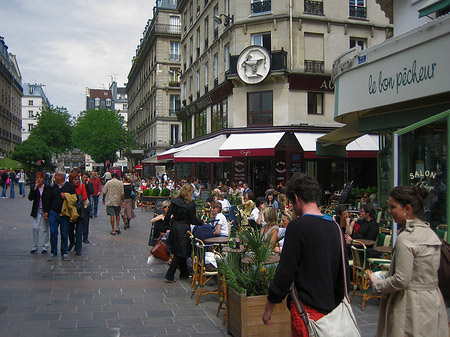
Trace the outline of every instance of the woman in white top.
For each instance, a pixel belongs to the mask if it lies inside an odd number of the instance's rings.
[[[216,236],[228,237],[229,235],[229,231],[228,222],[225,216],[221,213],[222,207],[220,203],[218,202],[213,202],[211,206],[211,216],[214,220],[215,229],[214,234]]]

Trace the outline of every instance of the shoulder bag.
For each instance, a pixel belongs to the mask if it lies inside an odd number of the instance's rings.
[[[298,293],[294,283],[292,284],[291,291],[291,295],[298,312],[308,330],[310,337],[360,337],[361,334],[351,307],[348,295],[345,263],[344,250],[344,245],[340,226],[335,222],[339,230],[343,272],[344,272],[344,297],[340,304],[331,312],[316,321],[310,319],[298,295]]]
[[[167,251],[167,245],[162,239],[162,238],[164,234],[162,234],[157,241],[153,247],[150,251],[150,254],[157,258],[158,258],[164,261],[168,261],[169,259],[169,255]]]

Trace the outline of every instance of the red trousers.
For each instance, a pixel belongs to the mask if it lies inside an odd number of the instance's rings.
[[[300,317],[293,301],[292,300],[290,304],[291,320],[291,329],[293,337],[308,337],[309,335],[308,330],[303,321],[301,317]],[[315,321],[319,320],[322,317],[326,315],[323,314],[303,303],[304,308],[309,315],[309,318]]]

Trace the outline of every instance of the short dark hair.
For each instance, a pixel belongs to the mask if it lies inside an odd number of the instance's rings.
[[[373,204],[364,204],[362,207],[363,210],[367,213],[368,213],[371,219],[375,219],[376,215],[375,208],[371,205]]]
[[[347,207],[345,205],[341,204],[339,204],[336,208],[336,213],[338,216],[342,215],[343,212],[347,210]]]
[[[315,178],[304,173],[295,173],[288,181],[286,185],[286,194],[289,200],[295,202],[295,194],[302,200],[306,203],[310,203],[313,202],[318,203],[321,197],[321,191],[318,182]]]
[[[255,202],[255,206],[258,207],[262,204],[267,203],[267,201],[265,197],[258,197]]]
[[[112,172],[114,173],[111,173],[112,178],[118,178],[118,173],[116,172]]]

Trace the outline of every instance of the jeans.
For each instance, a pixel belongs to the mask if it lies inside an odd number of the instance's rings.
[[[83,210],[83,240],[88,240],[89,232],[89,223],[90,221],[89,212]],[[92,207],[91,208],[92,210]]]
[[[49,215],[50,233],[51,253],[57,256],[58,248],[58,228],[61,235],[61,245],[60,249],[62,255],[67,254],[68,236],[69,221],[69,217],[65,216],[60,216],[60,214],[50,210]]]
[[[11,179],[10,190],[10,198],[15,198],[15,192],[14,183]]]
[[[70,245],[75,246],[75,251],[77,252],[81,252],[82,250],[83,228],[84,221],[82,217],[78,217],[76,221],[69,224],[69,231],[68,235],[70,243]]]
[[[98,206],[99,202],[99,196],[92,196],[91,194],[90,199],[91,207],[90,216],[94,216],[97,217]]]
[[[1,197],[3,198],[7,197],[6,196],[7,185],[5,181],[4,184],[5,185],[3,185]]]
[[[42,250],[48,251],[49,245],[49,221],[44,219],[44,213],[42,208],[41,207],[38,211],[37,216],[33,218],[32,222],[33,226],[33,245],[32,250],[38,250],[39,242],[39,233],[41,226],[42,228]]]
[[[19,182],[19,193],[21,196],[25,196],[25,183],[23,183]]]

